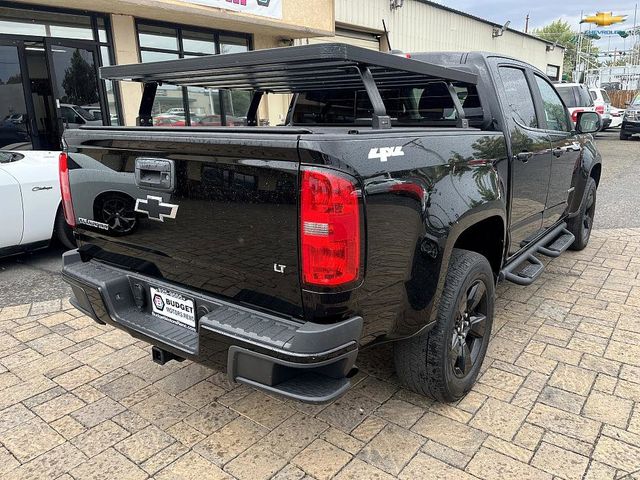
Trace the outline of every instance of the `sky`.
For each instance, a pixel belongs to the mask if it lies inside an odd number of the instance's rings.
[[[574,0],[538,0],[527,2],[515,0],[433,0],[437,3],[481,17],[499,24],[504,24],[507,20],[511,21],[510,28],[524,31],[526,14],[530,14],[529,31],[546,25],[557,19],[568,21],[578,32],[581,10],[586,15],[595,13],[599,11],[611,11],[615,15],[628,15],[627,21],[613,26],[603,28],[612,30],[630,28],[634,26],[634,9],[638,3],[637,25],[640,25],[640,0],[615,0],[606,2],[601,0],[584,0],[579,2]],[[626,41],[617,35],[612,37],[603,36],[601,40],[596,42],[601,51],[611,49],[631,48],[631,36]],[[583,30],[597,28],[591,24],[582,24]]]

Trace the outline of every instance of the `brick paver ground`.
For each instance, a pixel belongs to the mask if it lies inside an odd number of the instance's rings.
[[[393,371],[390,347],[378,348],[362,354],[356,386],[340,400],[326,406],[311,406],[271,397],[247,387],[228,383],[223,370],[215,371],[187,362],[159,366],[151,362],[150,347],[108,326],[99,326],[72,308],[66,299],[1,308],[0,322],[0,477],[10,479],[200,479],[377,479],[468,478],[497,479],[601,479],[640,478],[640,448],[640,229],[596,231],[586,251],[570,252],[551,262],[540,281],[531,287],[499,286],[493,337],[478,384],[468,396],[455,405],[439,404],[401,388]]]

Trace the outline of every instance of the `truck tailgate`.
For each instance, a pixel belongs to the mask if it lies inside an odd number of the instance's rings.
[[[65,137],[68,153],[70,186],[80,245],[94,258],[126,268],[143,270],[152,276],[206,293],[218,295],[237,302],[295,317],[302,317],[301,293],[298,274],[298,216],[297,207],[299,160],[297,149],[298,134],[288,131],[278,134],[186,130],[105,128],[67,131]]]

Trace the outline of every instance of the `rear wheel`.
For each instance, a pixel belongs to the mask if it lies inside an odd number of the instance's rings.
[[[57,239],[64,247],[68,249],[72,249],[76,248],[76,242],[71,228],[66,222],[62,208],[60,207],[58,210],[55,221],[54,231],[54,235]]]
[[[135,203],[131,197],[117,192],[107,194],[104,194],[100,200],[96,202],[95,211],[95,218],[109,226],[109,234],[118,236],[130,234],[137,228],[137,219],[134,211]]]
[[[450,402],[459,400],[471,389],[476,380],[486,353],[493,321],[495,288],[493,273],[488,260],[479,253],[454,248],[450,262],[444,289],[441,298],[435,327],[430,331],[396,343],[394,349],[396,372],[406,386],[417,393],[424,394],[441,401]]]
[[[567,225],[567,229],[575,236],[575,240],[569,248],[576,251],[583,250],[588,244],[592,230],[596,207],[597,191],[597,187],[594,179],[590,177],[585,187],[585,193],[578,214],[574,217],[568,220]]]

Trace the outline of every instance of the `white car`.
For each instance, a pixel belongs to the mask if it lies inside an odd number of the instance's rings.
[[[53,239],[58,239],[66,248],[75,248],[75,243],[71,230],[66,223],[61,206],[61,198],[58,168],[59,152],[39,151],[12,151],[0,150],[0,257],[47,247]]]
[[[625,112],[625,109],[620,109],[615,107],[611,107],[611,115],[612,121],[610,125],[610,128],[618,128],[621,126]]]
[[[93,114],[78,105],[68,104],[60,104],[60,113],[66,129],[67,128],[73,129],[78,128],[83,125],[96,126],[103,126],[102,118],[96,119]]]

